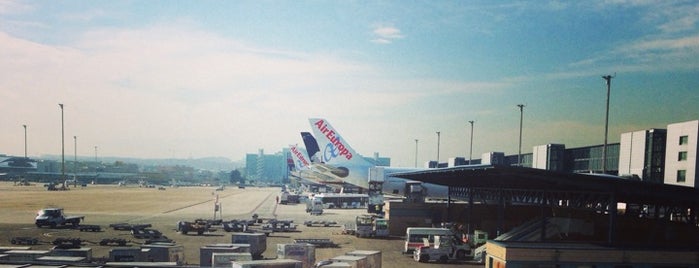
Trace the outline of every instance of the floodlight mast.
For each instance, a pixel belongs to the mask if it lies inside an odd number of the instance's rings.
[[[607,88],[606,97],[606,102],[605,125],[604,142],[603,146],[602,167],[602,173],[605,174],[607,173],[607,164],[606,166],[607,159],[607,155],[608,133],[609,110],[610,92],[611,80],[616,76],[616,72],[614,75],[604,75],[601,77],[605,80]]]

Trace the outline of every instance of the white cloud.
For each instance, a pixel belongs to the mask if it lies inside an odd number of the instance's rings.
[[[371,42],[382,44],[388,44],[392,43],[396,39],[400,39],[404,38],[399,29],[392,26],[378,26],[373,29],[373,35],[376,37]]]
[[[0,14],[7,14],[20,13],[29,11],[33,9],[33,7],[25,2],[17,0],[0,0]]]

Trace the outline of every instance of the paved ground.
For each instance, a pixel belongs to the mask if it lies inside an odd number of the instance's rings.
[[[342,234],[342,224],[353,222],[355,216],[364,212],[364,210],[328,209],[322,216],[311,216],[305,212],[305,205],[277,205],[275,200],[280,188],[260,188],[250,187],[246,189],[228,188],[222,191],[214,191],[214,187],[184,187],[159,190],[152,188],[105,186],[93,186],[73,188],[69,191],[49,192],[39,185],[29,186],[16,186],[3,182],[0,186],[0,246],[11,246],[9,241],[13,237],[24,236],[37,238],[44,243],[32,247],[36,249],[49,249],[51,241],[58,237],[77,237],[87,242],[82,246],[92,248],[94,258],[106,257],[111,247],[95,244],[103,238],[123,238],[131,241],[130,246],[136,247],[144,240],[133,238],[128,231],[116,231],[106,227],[110,224],[123,222],[135,224],[148,223],[185,248],[185,257],[188,264],[197,265],[199,261],[199,249],[202,245],[217,243],[230,243],[231,235],[220,229],[203,235],[183,235],[175,231],[176,221],[202,218],[211,219],[214,215],[213,203],[217,194],[221,207],[221,214],[224,220],[239,219],[250,219],[254,213],[263,218],[289,219],[298,224],[297,232],[275,233],[269,237],[265,258],[276,258],[276,245],[280,243],[292,243],[295,238],[330,238],[338,247],[316,249],[316,260],[328,259],[355,250],[378,250],[382,252],[383,267],[405,267],[409,265],[416,267],[465,266],[482,267],[482,265],[456,264],[427,264],[415,262],[409,256],[400,254],[404,242],[400,236],[386,239],[366,239]],[[63,206],[68,214],[86,215],[85,224],[96,224],[102,226],[102,232],[80,232],[69,228],[58,229],[38,228],[33,225],[33,219],[37,210],[46,206]],[[301,224],[306,220],[316,220],[337,221],[338,225],[331,227],[306,227]]]

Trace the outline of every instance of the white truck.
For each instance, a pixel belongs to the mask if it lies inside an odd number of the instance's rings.
[[[354,233],[356,237],[388,237],[389,233],[388,225],[388,221],[386,219],[372,215],[365,214],[356,216],[355,225],[356,223],[356,229]]]
[[[465,260],[473,257],[473,251],[471,247],[468,243],[464,243],[459,239],[452,235],[445,235],[443,236],[434,236],[434,246],[430,246],[430,242],[425,239],[425,245],[417,248],[413,253],[413,257],[416,261],[421,262],[437,261],[444,263],[455,260]]]
[[[56,228],[58,226],[72,225],[73,227],[77,227],[84,218],[84,216],[66,216],[63,212],[63,208],[45,208],[38,211],[35,220],[35,225],[40,228],[44,226],[48,226],[52,228]]]
[[[476,230],[473,236],[469,235],[466,240],[454,234],[442,235],[434,235],[432,239],[434,243],[430,243],[429,238],[423,238],[423,245],[413,251],[413,257],[416,261],[421,262],[437,261],[445,263],[451,261],[460,261],[474,259],[481,257],[478,252],[483,252],[485,247],[484,245],[487,240],[487,233],[480,230]]]
[[[311,198],[307,200],[307,204],[306,211],[312,215],[319,215],[323,214],[323,206],[322,199],[318,198],[314,196],[314,197]]]

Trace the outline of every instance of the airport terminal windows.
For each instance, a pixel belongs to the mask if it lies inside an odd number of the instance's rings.
[[[679,145],[684,145],[688,144],[688,136],[686,135],[682,136],[680,136],[679,141]]]
[[[678,155],[678,161],[686,161],[687,159],[687,152],[685,151],[680,151]]]
[[[686,170],[678,170],[677,173],[677,177],[676,182],[680,183],[680,182],[682,183],[686,181]]]

